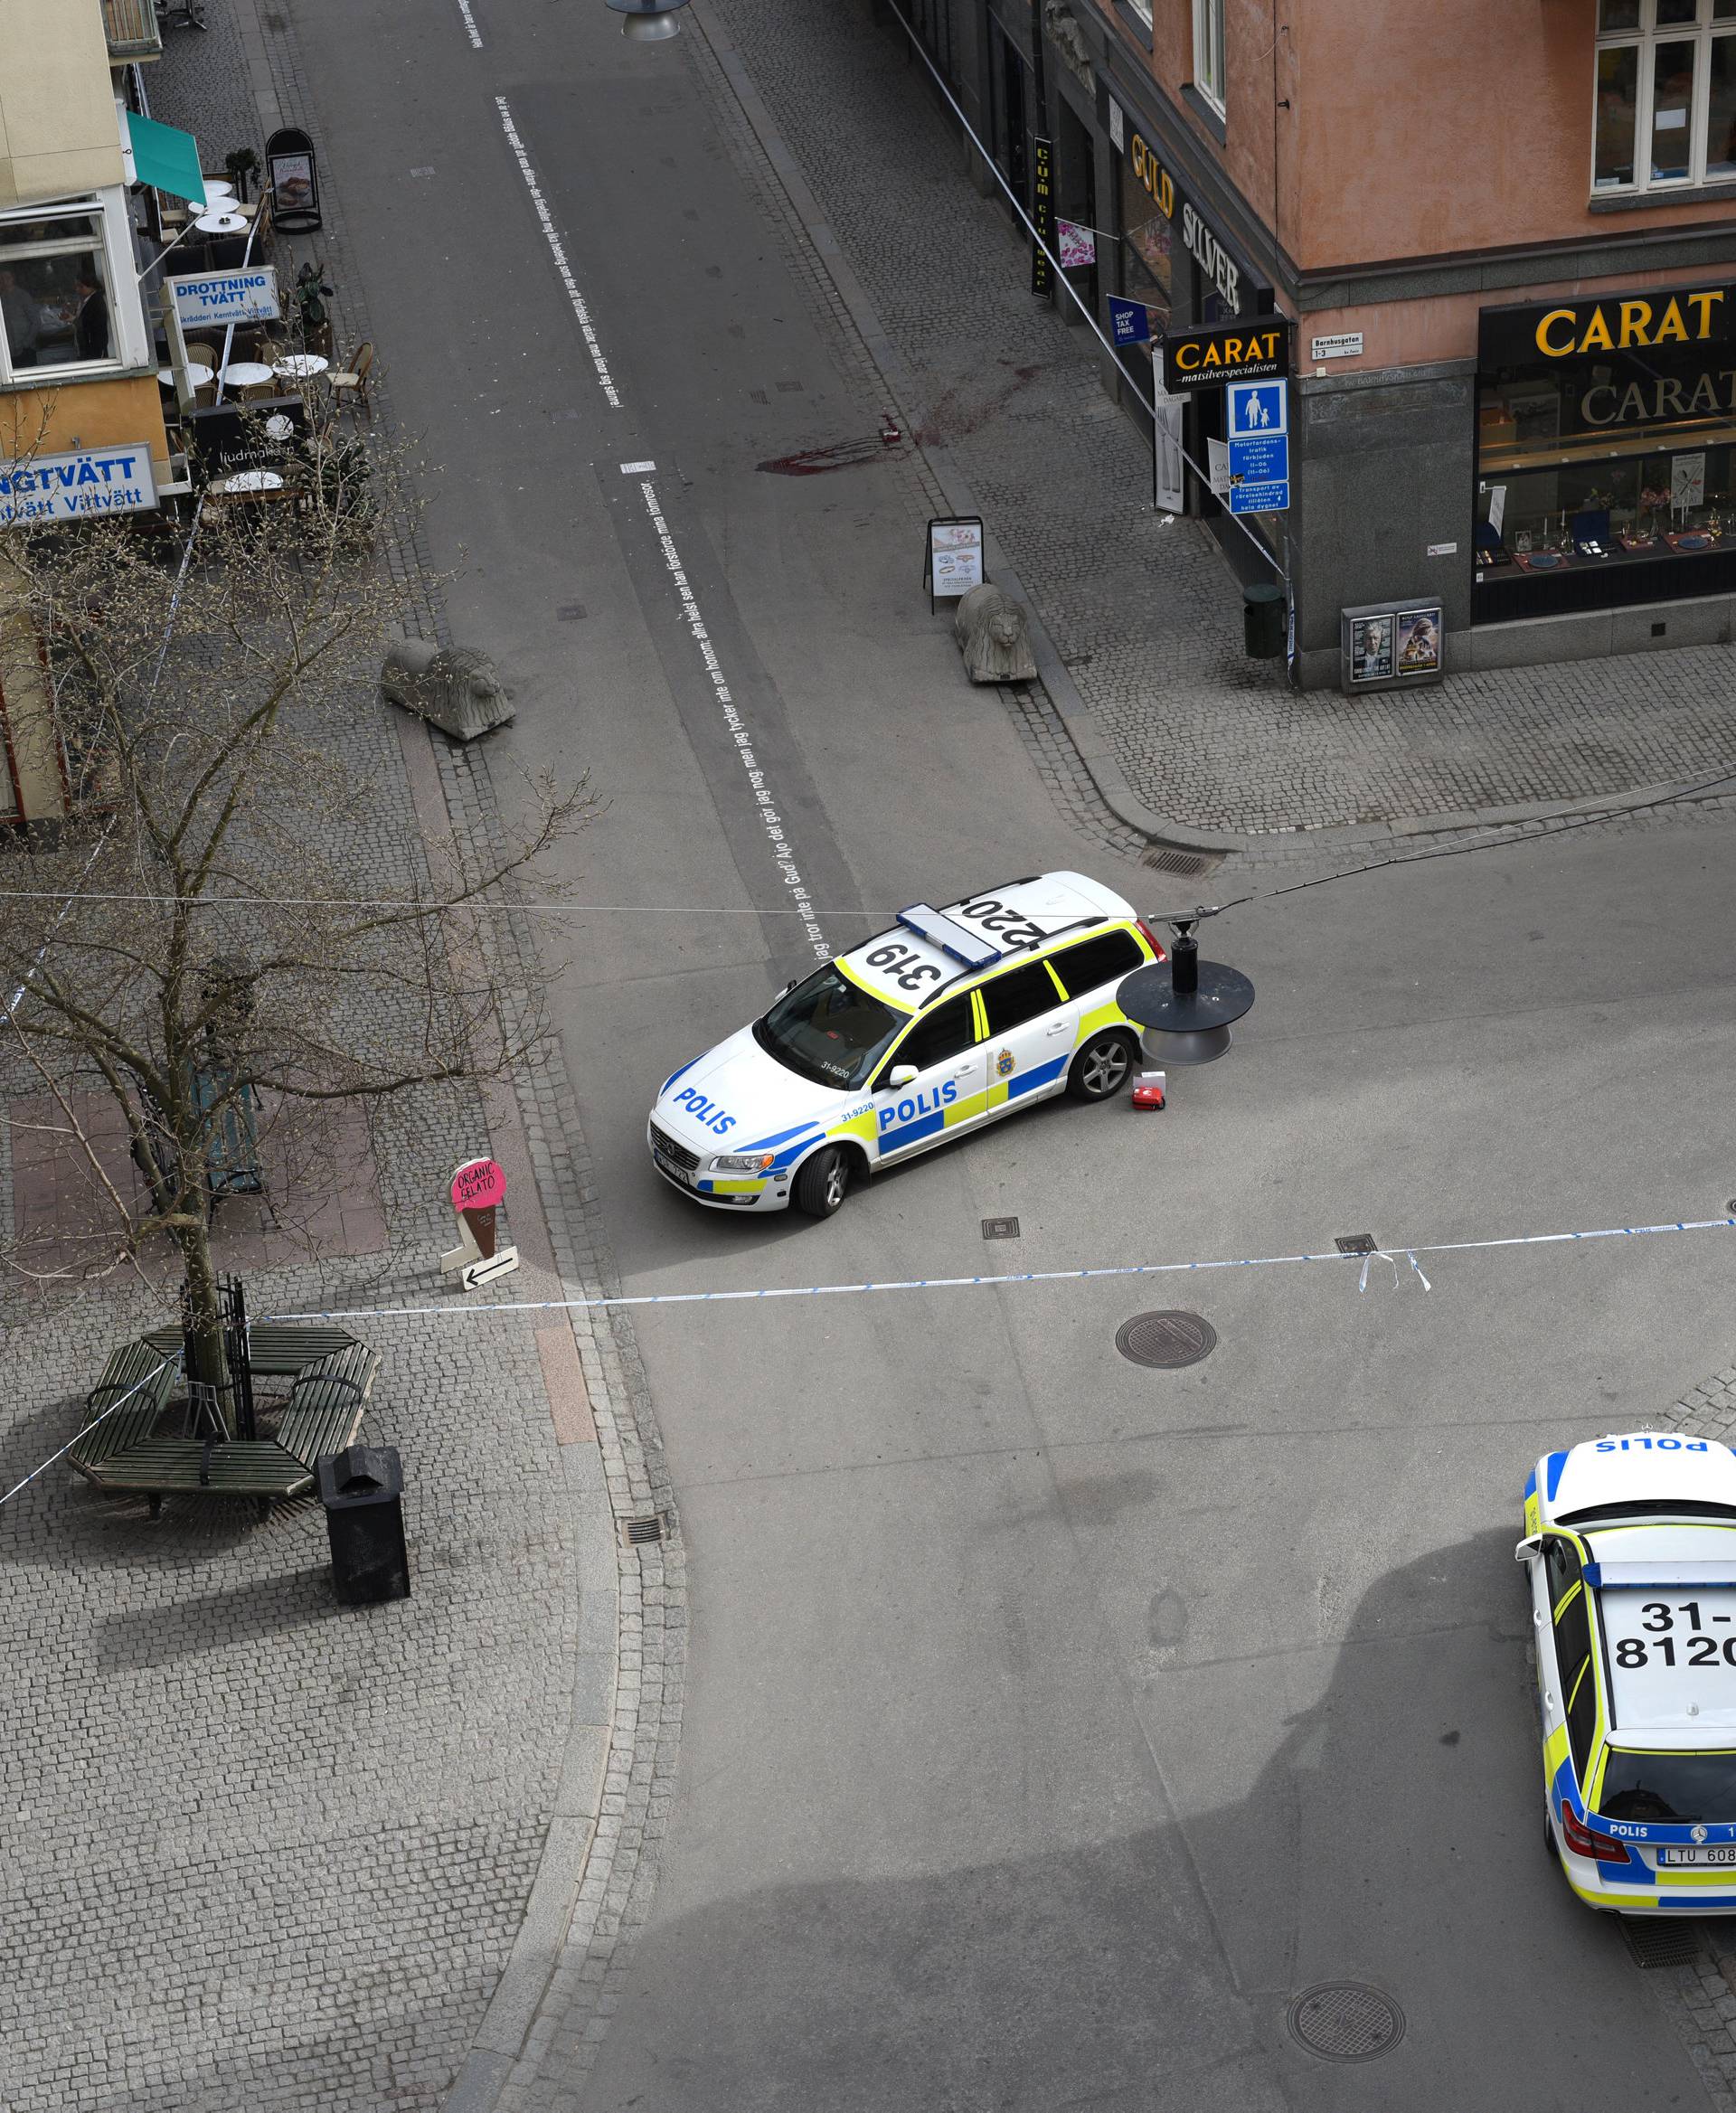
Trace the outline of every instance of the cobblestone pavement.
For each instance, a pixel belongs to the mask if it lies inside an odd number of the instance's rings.
[[[11,2113],[231,2113],[239,2106],[338,2113],[443,2103],[486,2104],[517,2055],[562,1934],[581,1931],[605,1957],[620,1928],[642,1842],[660,1834],[677,1730],[684,1612],[680,1542],[623,1550],[611,1516],[669,1510],[667,1484],[629,1325],[576,1316],[565,1351],[598,1443],[554,1391],[563,1330],[474,1313],[457,1325],[378,1316],[362,1325],[384,1362],[364,1437],[402,1448],[413,1590],[409,1601],[357,1614],[332,1601],[323,1519],[312,1499],[278,1507],[264,1526],[232,1503],[170,1498],[158,1521],[56,1468],[0,1514],[0,1560],[13,1571],[0,1620],[14,1674],[1,1765],[0,2103]],[[382,1108],[373,1133],[386,1244],[379,1254],[288,1263],[274,1250],[247,1280],[253,1312],[422,1303],[443,1287],[432,1259],[451,1237],[443,1182],[464,1150],[516,1148],[538,1178],[508,1204],[508,1236],[549,1252],[518,1279],[531,1296],[591,1295],[616,1288],[571,1095],[557,1054],[512,1094],[432,1089]],[[417,816],[484,857],[499,827],[485,761],[381,715],[364,669],[334,696],[334,736],[357,795],[343,850],[358,885],[401,886],[427,870]],[[157,117],[197,130],[210,160],[307,111],[289,15],[212,5],[206,36],[173,31],[149,83]],[[10,1389],[0,1436],[3,1487],[62,1444],[113,1341],[172,1310],[172,1296],[120,1290],[40,1312],[6,1297]],[[410,629],[443,636],[439,591],[413,538],[388,550]],[[339,337],[370,334],[362,289],[343,285],[343,231],[329,191],[319,251],[340,275]],[[10,1135],[0,1130],[0,1223],[14,1220]],[[505,972],[526,935],[507,926],[499,941]]]
[[[863,5],[793,10],[776,0],[705,0],[705,17],[723,26],[923,400],[901,406],[922,437],[945,447],[1013,561],[1135,796],[1160,816],[1203,831],[1280,832],[1586,798],[1640,787],[1699,780],[1736,767],[1736,731],[1728,710],[1730,649],[1715,647],[1454,676],[1438,689],[1347,702],[1332,692],[1289,693],[1278,673],[1241,657],[1239,590],[1216,544],[1200,525],[1152,512],[1147,450],[1133,427],[1100,390],[1093,339],[1028,295],[1024,247],[1002,205],[978,197],[965,178],[959,138],[929,95],[896,26],[874,27]]]

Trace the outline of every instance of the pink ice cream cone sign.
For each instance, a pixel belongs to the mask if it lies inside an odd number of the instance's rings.
[[[464,1245],[441,1259],[443,1269],[461,1270],[466,1289],[473,1288],[506,1269],[516,1267],[516,1250],[496,1249],[496,1212],[507,1191],[505,1171],[490,1157],[476,1157],[459,1164],[450,1183],[450,1199],[460,1223]]]

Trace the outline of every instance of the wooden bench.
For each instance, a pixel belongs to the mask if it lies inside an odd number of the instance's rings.
[[[137,1490],[149,1495],[153,1517],[158,1514],[164,1494],[209,1494],[255,1497],[264,1515],[273,1500],[302,1495],[313,1486],[312,1470],[272,1439],[213,1441],[171,1438],[146,1439],[106,1465],[101,1482],[104,1488]]]
[[[318,1457],[338,1454],[354,1442],[359,1431],[380,1363],[377,1353],[358,1342],[306,1369],[297,1380],[278,1422],[278,1443],[310,1468]]]
[[[153,1427],[173,1383],[176,1365],[171,1361],[146,1417],[122,1409],[108,1420],[121,1431],[94,1467],[71,1456],[101,1487],[146,1492],[156,1516],[164,1494],[214,1494],[255,1498],[263,1516],[272,1501],[303,1495],[313,1486],[316,1458],[344,1449],[357,1436],[380,1364],[379,1354],[340,1327],[269,1324],[250,1330],[250,1361],[253,1371],[297,1375],[275,1439],[215,1440],[153,1435]],[[115,1354],[90,1401],[113,1401],[118,1382],[136,1383],[163,1358],[178,1359],[183,1339],[179,1326],[158,1329]]]
[[[146,1340],[134,1340],[113,1351],[98,1383],[85,1400],[86,1423],[68,1457],[73,1467],[99,1486],[108,1485],[109,1467],[115,1457],[151,1437],[176,1381],[181,1344],[178,1330],[171,1345],[158,1347]]]
[[[295,1377],[310,1364],[354,1345],[357,1340],[347,1329],[337,1325],[288,1323],[252,1324],[249,1329],[249,1364],[255,1374]],[[180,1325],[170,1325],[149,1333],[142,1340],[163,1353],[178,1355],[184,1341]]]

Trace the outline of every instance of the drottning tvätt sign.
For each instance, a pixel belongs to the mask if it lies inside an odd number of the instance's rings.
[[[155,509],[158,504],[148,445],[122,443],[112,447],[41,456],[26,461],[0,461],[0,528]]]
[[[183,327],[279,319],[281,311],[275,271],[270,266],[251,266],[241,269],[170,278],[167,282]]]

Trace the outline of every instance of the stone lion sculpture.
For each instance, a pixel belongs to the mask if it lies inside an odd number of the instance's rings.
[[[491,660],[486,655],[466,648],[444,648],[414,637],[394,642],[386,654],[380,678],[380,697],[428,721],[460,741],[468,741],[513,718],[513,709]]]
[[[973,683],[992,684],[1027,682],[1036,679],[1037,668],[1027,639],[1025,612],[992,582],[984,582],[970,590],[960,600],[955,619],[955,637],[962,651],[967,673]]]

